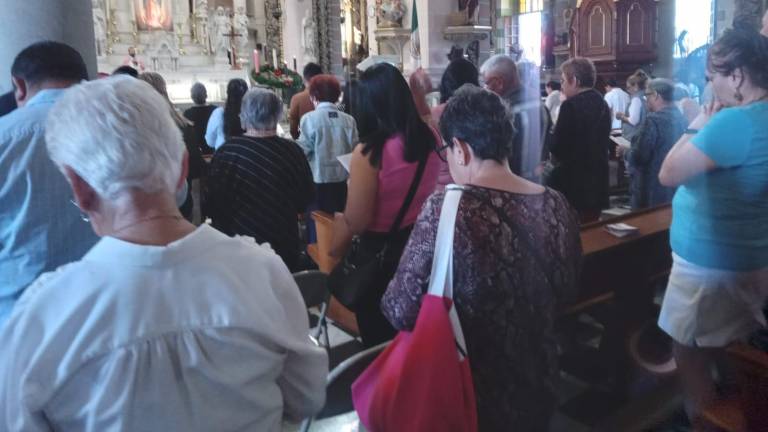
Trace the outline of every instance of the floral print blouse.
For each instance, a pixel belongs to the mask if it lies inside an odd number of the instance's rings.
[[[557,308],[564,296],[574,292],[577,282],[581,251],[577,217],[562,194],[548,188],[542,194],[526,195],[466,185],[458,210],[454,243],[454,300],[466,340],[476,394],[480,431],[546,431],[556,403],[553,388],[557,374],[556,349],[553,328]],[[397,271],[382,300],[382,311],[397,330],[411,330],[415,324],[422,298],[427,289],[444,192],[436,192],[427,200],[415,225]]]

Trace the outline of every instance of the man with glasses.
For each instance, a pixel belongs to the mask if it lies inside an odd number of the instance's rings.
[[[72,194],[65,178],[48,157],[45,140],[45,123],[49,111],[67,88],[87,78],[86,66],[80,54],[68,45],[47,41],[33,44],[21,51],[14,60],[11,70],[15,99],[19,108],[0,119],[0,177],[3,181],[0,191],[0,327],[4,324],[24,289],[42,273],[52,271],[60,266],[81,258],[98,240],[89,224],[83,222],[77,209],[70,204]]]
[[[654,206],[670,202],[676,189],[663,186],[659,181],[658,176],[664,158],[686,129],[688,122],[674,103],[674,83],[666,79],[653,79],[647,85],[645,91],[646,103],[649,113],[644,122],[640,124],[638,131],[632,138],[631,147],[626,157],[634,168],[630,182],[631,204],[633,210]]]
[[[541,101],[538,92],[538,82],[532,83],[524,83],[518,71],[518,67],[512,58],[506,55],[499,54],[491,57],[480,67],[480,77],[483,87],[499,95],[505,103],[513,117],[513,125],[516,132],[512,139],[509,161],[510,167],[514,173],[530,180],[537,181],[535,171],[542,159],[542,150],[545,138],[550,129],[550,117]],[[531,72],[524,77],[534,81],[532,76],[539,71],[534,64],[525,64]]]

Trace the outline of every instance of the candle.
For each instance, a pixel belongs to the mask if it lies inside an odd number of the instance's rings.
[[[295,56],[293,56],[293,67],[294,71],[297,71],[297,60]]]
[[[272,50],[273,64],[274,68],[278,68],[279,66],[277,60],[277,54],[276,49],[274,49]]]
[[[257,74],[260,72],[260,54],[258,49],[257,49],[253,51],[253,60],[254,68]]]

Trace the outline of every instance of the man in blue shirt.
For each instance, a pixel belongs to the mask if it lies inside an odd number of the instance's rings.
[[[0,327],[4,323],[24,289],[42,273],[55,270],[59,266],[79,259],[98,239],[87,222],[82,221],[77,208],[71,204],[72,194],[65,178],[48,157],[45,142],[45,123],[48,112],[65,89],[87,78],[86,66],[80,54],[70,46],[57,42],[46,41],[33,44],[21,51],[14,61],[11,70],[15,98],[19,108],[0,119],[0,176],[3,180],[0,186]]]

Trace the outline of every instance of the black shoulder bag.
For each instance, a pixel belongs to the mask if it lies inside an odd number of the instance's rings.
[[[364,248],[359,236],[355,237],[349,250],[342,261],[334,268],[329,277],[328,284],[330,290],[334,297],[343,305],[354,312],[361,298],[367,290],[373,289],[382,279],[387,277],[387,263],[400,258],[390,256],[390,244],[394,239],[407,212],[414,198],[424,171],[427,159],[419,162],[414,178],[411,184],[407,195],[387,236],[387,240],[379,250],[372,250]]]

